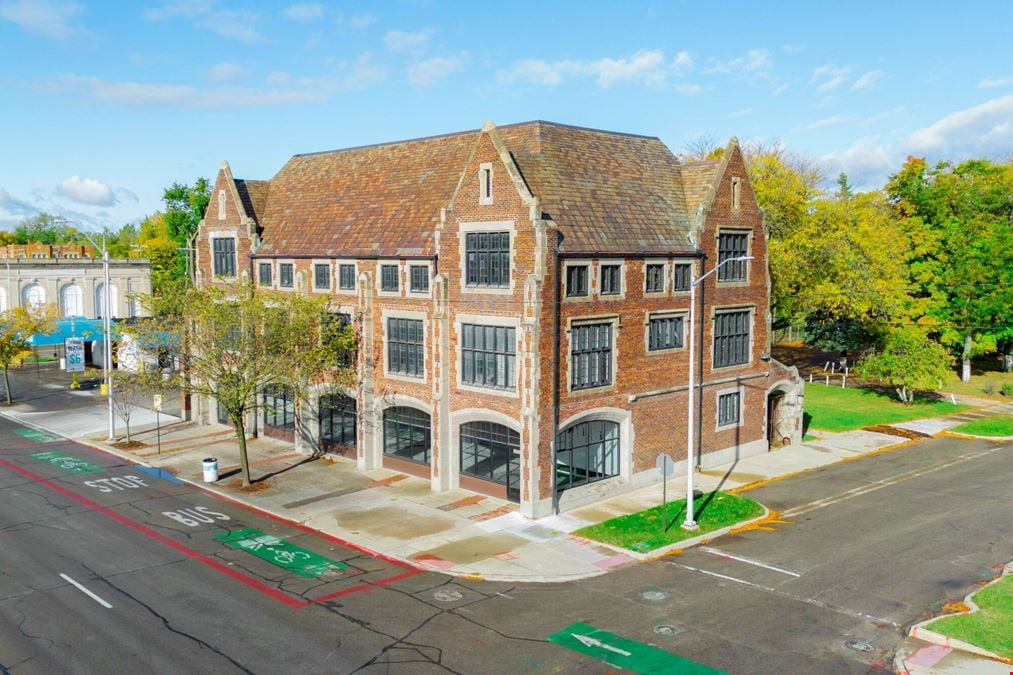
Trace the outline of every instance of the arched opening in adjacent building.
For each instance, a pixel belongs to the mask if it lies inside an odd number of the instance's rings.
[[[338,393],[321,396],[319,400],[320,446],[323,451],[348,456],[354,457],[356,453],[357,423],[357,399]]]
[[[520,467],[521,461],[520,434],[506,426],[492,422],[477,421],[465,423],[460,426],[460,483],[461,487],[516,502],[520,502]]]
[[[431,416],[424,411],[406,406],[394,406],[386,409],[383,414],[383,435],[384,465],[389,468],[419,476],[428,478],[430,474],[431,452]]]
[[[40,307],[46,303],[46,296],[45,291],[40,285],[32,283],[24,287],[22,292],[23,306],[34,308]]]
[[[620,425],[615,422],[600,419],[580,422],[561,431],[557,438],[556,461],[556,486],[559,491],[592,483],[620,475]]]
[[[61,290],[60,295],[61,315],[64,317],[76,317],[84,315],[83,308],[83,293],[81,287],[75,284],[66,284]]]
[[[95,294],[96,314],[97,318],[105,318],[105,283],[97,285]],[[117,288],[114,284],[110,284],[109,289],[109,296],[110,318],[115,319],[118,315],[118,292]]]

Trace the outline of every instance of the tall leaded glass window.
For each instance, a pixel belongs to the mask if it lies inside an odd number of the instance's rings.
[[[388,372],[418,378],[424,378],[424,337],[422,320],[397,318],[388,318],[387,344],[388,348]]]
[[[576,390],[607,385],[612,383],[612,323],[575,325],[571,329],[571,389]]]
[[[714,367],[721,367],[748,363],[750,359],[750,334],[751,314],[749,310],[719,313],[715,316],[714,325],[714,336],[713,355]]]
[[[351,447],[356,447],[357,403],[355,399],[341,394],[328,394],[320,397],[319,404],[320,430],[320,437],[325,447],[329,445],[339,445]]]
[[[510,232],[472,232],[465,235],[466,260],[466,286],[493,287],[508,287],[510,283]]]
[[[409,407],[400,406],[386,409],[383,414],[384,448],[385,454],[427,465],[430,461],[431,435],[431,424],[430,415],[423,411]]]
[[[235,241],[231,236],[224,238],[212,238],[213,256],[213,268],[214,276],[219,277],[227,277],[231,278],[236,276],[236,264]]]
[[[556,489],[561,490],[602,480],[620,474],[620,442],[619,427],[617,423],[605,420],[594,420],[574,425],[560,432],[557,438],[556,457]]]
[[[718,264],[730,259],[746,256],[748,251],[748,232],[720,232],[718,239]],[[746,280],[748,260],[740,260],[723,265],[718,271],[718,281],[737,281]]]
[[[516,356],[516,331],[515,327],[487,326],[462,324],[461,349],[461,383],[489,388],[514,390],[515,386]]]

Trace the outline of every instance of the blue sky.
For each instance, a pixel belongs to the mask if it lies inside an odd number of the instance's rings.
[[[743,142],[776,142],[820,161],[829,177],[846,170],[856,185],[875,188],[911,154],[930,158],[1013,157],[1013,55],[1007,31],[1013,22],[1013,3],[852,2],[845,5],[809,2],[570,2],[444,3],[423,1],[238,3],[227,0],[160,0],[122,3],[81,0],[0,0],[0,228],[41,210],[60,213],[86,227],[119,226],[157,210],[164,186],[214,174],[224,158],[238,177],[269,178],[294,154],[477,128],[488,119],[501,124],[536,119],[659,136],[675,153],[703,135],[722,143],[734,134]]]

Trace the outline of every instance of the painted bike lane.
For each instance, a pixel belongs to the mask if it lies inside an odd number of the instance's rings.
[[[290,606],[301,607],[384,586],[422,572],[397,561],[388,560],[344,542],[214,496],[159,470],[132,464],[64,439],[36,436],[28,443],[12,448],[4,443],[11,435],[0,428],[0,472],[7,470],[50,494],[69,513],[92,512]],[[14,433],[27,441],[34,434]]]

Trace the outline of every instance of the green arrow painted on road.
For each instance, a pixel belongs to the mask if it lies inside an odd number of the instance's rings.
[[[60,437],[43,431],[30,428],[18,427],[14,432],[29,440],[36,442],[47,443],[62,440]]]
[[[48,463],[57,468],[72,474],[80,474],[100,472],[106,471],[105,469],[81,459],[53,451],[48,452],[36,453],[30,455],[34,458]]]
[[[214,538],[233,548],[238,548],[275,565],[307,578],[319,577],[329,570],[339,570],[347,568],[346,564],[330,559],[253,528],[248,528],[240,530],[220,533]]]
[[[649,645],[630,640],[590,625],[582,623],[576,623],[548,637],[548,640],[570,649],[596,658],[610,665],[638,673],[668,673],[692,675],[714,675],[723,672]]]

